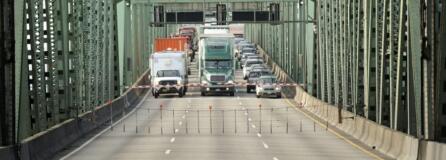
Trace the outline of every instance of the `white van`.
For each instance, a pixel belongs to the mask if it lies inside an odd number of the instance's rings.
[[[188,84],[187,75],[187,57],[185,52],[171,51],[165,51],[161,52],[156,52],[152,54],[150,58],[150,63],[151,71],[150,75],[152,87],[152,95],[156,98],[158,98],[160,94],[178,93],[179,97],[184,96],[187,91],[187,82]]]

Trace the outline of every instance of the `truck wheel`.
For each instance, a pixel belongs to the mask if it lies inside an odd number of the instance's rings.
[[[275,97],[280,98],[283,96],[281,94],[276,94],[278,95]]]
[[[260,98],[260,95],[256,94],[256,97],[259,98]]]
[[[159,96],[159,93],[157,93],[155,92],[153,96],[156,98],[160,97]]]
[[[201,92],[201,96],[206,96],[205,92]]]
[[[234,96],[236,94],[234,92],[230,92],[230,96]]]
[[[184,89],[184,93],[185,95],[188,89],[188,87],[185,87]]]
[[[250,93],[251,91],[251,90],[248,86],[247,88],[247,93]]]

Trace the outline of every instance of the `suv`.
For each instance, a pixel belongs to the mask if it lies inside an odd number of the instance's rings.
[[[277,80],[275,76],[273,75],[265,75],[267,76],[262,76],[258,78],[258,82],[256,85],[256,97],[259,98],[262,96],[273,96],[277,98],[281,98],[282,97],[281,90],[281,86],[277,84]]]
[[[256,89],[256,85],[258,82],[259,77],[266,75],[272,75],[272,73],[270,71],[263,68],[264,69],[254,69],[248,74],[247,81],[248,82],[247,87],[247,93],[250,93],[251,91]]]
[[[249,59],[251,60],[247,60],[244,62],[243,71],[243,76],[246,81],[246,79],[250,71],[252,66],[258,64],[263,64],[263,61],[262,60],[254,59]]]

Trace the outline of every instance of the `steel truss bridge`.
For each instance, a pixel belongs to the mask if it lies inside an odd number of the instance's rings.
[[[119,133],[109,133],[115,124],[122,132],[128,117],[141,120],[143,124],[159,130],[164,123],[155,118],[153,124],[149,116],[164,115],[158,105],[167,104],[173,107],[197,106],[191,116],[197,116],[195,111],[206,108],[210,105],[231,108],[230,119],[237,119],[237,110],[243,115],[242,108],[232,108],[246,103],[245,110],[255,110],[259,103],[265,103],[266,112],[251,116],[258,123],[266,115],[274,123],[255,124],[259,126],[275,125],[282,131],[291,125],[291,132],[299,133],[299,125],[305,131],[329,130],[339,135],[374,159],[444,159],[446,152],[442,143],[446,141],[446,30],[446,1],[442,0],[3,0],[0,5],[0,159],[37,159],[64,158],[76,143],[86,144],[87,148],[73,154],[75,159],[89,158],[86,150],[101,146],[95,143],[87,145],[84,140],[88,135],[102,131],[112,137]],[[289,85],[286,94],[290,103],[274,102],[267,100],[254,101],[249,94],[239,93],[240,104],[226,102],[236,98],[212,97],[202,100],[207,104],[202,104],[192,98],[183,100],[174,98],[155,101],[146,95],[148,87],[149,57],[152,53],[154,38],[172,35],[184,22],[161,22],[159,26],[154,25],[155,6],[163,6],[165,12],[214,12],[218,4],[224,4],[229,14],[239,11],[267,11],[272,3],[279,4],[279,19],[260,21],[238,21],[245,24],[245,37],[258,45],[265,59],[279,78]],[[206,113],[206,125],[223,122],[224,126],[216,127],[225,130],[225,122],[236,124],[232,128],[226,128],[233,132],[239,127],[237,122],[221,120],[224,116],[218,111]],[[341,154],[331,154],[330,149],[324,150],[313,155],[322,159],[327,157],[345,159],[362,159],[364,155],[342,158]],[[237,159],[240,153],[225,157],[217,152],[209,151],[209,156],[197,159]],[[267,159],[287,159],[286,153],[297,152],[284,149],[283,153],[275,150]],[[270,134],[274,138],[263,141],[282,142],[280,138],[299,143],[295,137]],[[275,107],[297,108],[296,112],[282,111],[273,116]],[[239,119],[245,133],[252,123],[246,119]],[[224,147],[231,146],[231,140],[244,141],[241,137],[230,135]],[[157,112],[144,113],[149,119],[137,118],[138,113],[152,109]],[[307,145],[318,148],[316,141],[322,137],[315,136]],[[344,146],[343,142],[330,139],[324,146],[332,144]],[[211,146],[217,145],[202,139],[196,141]],[[149,136],[147,143],[158,143],[156,138]],[[224,23],[232,23],[235,17],[228,16]],[[293,125],[281,118],[291,116]],[[214,128],[207,125],[202,129],[210,131]],[[178,119],[171,119],[168,123],[178,123]],[[341,147],[340,151],[348,151],[349,147]],[[169,136],[176,133],[174,124],[172,130]],[[166,157],[149,155],[160,160]],[[252,156],[247,159],[256,159],[261,157]],[[193,24],[205,24],[204,20]],[[278,144],[263,148],[275,148]],[[216,113],[217,119],[209,118]],[[117,155],[116,159],[127,159]],[[191,125],[191,129],[201,128]],[[345,153],[352,156],[357,153]]]

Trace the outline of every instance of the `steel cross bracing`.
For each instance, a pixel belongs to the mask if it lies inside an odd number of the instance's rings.
[[[44,130],[63,121],[88,111],[120,94],[117,85],[117,66],[116,9],[116,2],[103,0],[86,1],[70,0],[28,0],[23,4],[24,10],[23,55],[21,60],[22,64],[21,81],[27,81],[20,91],[20,103],[19,122],[20,138],[24,138]]]

